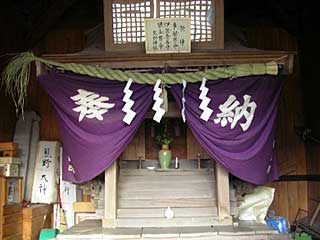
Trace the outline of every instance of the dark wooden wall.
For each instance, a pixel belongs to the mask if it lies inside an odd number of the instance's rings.
[[[8,96],[5,95],[3,89],[0,88],[0,141],[11,141],[13,137],[14,128],[15,128],[16,117],[14,105],[12,99]],[[1,73],[7,63],[9,59],[10,58],[4,57],[0,59],[0,73]]]
[[[306,152],[304,144],[297,134],[294,128],[304,126],[304,115],[302,94],[301,87],[302,77],[300,73],[299,62],[299,56],[296,55],[293,74],[286,77],[285,82],[280,100],[278,120],[277,125],[276,146],[279,163],[279,167],[280,175],[302,175],[307,174],[306,157]],[[284,216],[288,218],[292,224],[299,208],[308,209],[308,198],[307,193],[308,186],[307,182],[278,182],[270,185],[276,189],[275,199],[273,203],[273,207],[277,215]],[[248,32],[249,44],[253,47],[264,49],[272,49],[297,51],[298,47],[296,39],[283,30],[279,29],[265,27],[261,27]]]

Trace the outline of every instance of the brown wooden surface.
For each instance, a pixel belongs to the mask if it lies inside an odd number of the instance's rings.
[[[226,217],[230,217],[230,202],[229,181],[229,174],[227,170],[219,164],[217,162],[215,165],[216,174],[217,204],[218,212],[218,216],[222,218]]]
[[[188,159],[192,160],[200,158],[201,159],[210,159],[209,155],[207,153],[196,139],[193,134],[190,128],[188,126],[187,129],[187,159]]]
[[[51,221],[53,210],[52,205],[46,204],[32,204],[31,207],[27,208],[23,208],[22,216],[23,220],[22,226],[23,228],[23,240],[35,240],[39,239],[40,232],[42,228],[51,228]]]
[[[142,124],[137,132],[134,137],[121,155],[120,158],[122,160],[142,160],[146,159],[146,153],[145,134],[145,126],[146,125]]]
[[[277,123],[276,142],[276,147],[279,165],[279,169],[280,175],[291,175],[300,174],[302,175],[307,173],[306,164],[305,148],[303,143],[295,132],[295,126],[304,126],[304,120],[300,82],[301,78],[298,58],[296,58],[294,65],[295,66],[293,74],[286,77],[282,92],[280,99],[279,112]],[[287,217],[292,224],[299,208],[308,209],[308,198],[307,194],[308,184],[305,182],[278,182],[270,185],[276,188],[274,201],[271,208],[274,209],[277,215]],[[249,43],[254,47],[266,49],[275,49],[293,51],[297,51],[297,43],[294,37],[290,36],[287,32],[279,29],[265,28],[259,28],[248,33]]]
[[[320,145],[315,143],[309,142],[307,145],[307,166],[308,174],[319,174],[320,172]],[[309,205],[307,211],[308,209],[311,215],[312,215],[316,209],[318,203],[317,202],[312,200],[313,199],[320,199],[320,183],[318,182],[308,182],[308,203]]]
[[[18,239],[16,240],[22,239],[22,208],[21,204],[12,204],[8,205],[0,206],[0,211],[1,215],[0,220],[0,239]]]
[[[13,142],[0,142],[0,151],[12,151],[16,149],[17,148],[17,144]]]
[[[116,160],[105,172],[105,206],[104,213],[105,211],[103,222],[103,227],[107,227],[112,228],[116,227],[117,209],[117,183],[118,175],[117,177],[118,168],[118,164]]]

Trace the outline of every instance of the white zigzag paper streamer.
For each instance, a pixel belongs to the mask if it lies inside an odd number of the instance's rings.
[[[188,83],[184,80],[182,80],[183,87],[182,90],[182,107],[181,114],[183,122],[186,122],[185,109],[185,105],[186,101],[185,96],[185,91],[187,84]]]
[[[203,78],[202,83],[200,87],[201,92],[199,98],[201,100],[202,100],[199,106],[200,109],[203,110],[203,111],[200,117],[202,119],[205,121],[208,121],[213,112],[213,110],[212,109],[208,107],[209,102],[210,104],[211,99],[207,97],[207,94],[209,90],[205,85],[206,84],[206,80],[207,79]]]
[[[160,97],[162,90],[160,86],[162,80],[158,79],[154,87],[153,92],[154,90],[153,100],[155,101],[153,106],[152,108],[155,112],[154,117],[153,115],[153,120],[154,120],[159,123],[161,123],[160,122],[162,118],[165,113],[165,110],[161,108],[161,106],[164,100]]]
[[[125,94],[122,100],[126,103],[125,104],[122,109],[122,111],[126,113],[125,118],[124,116],[123,121],[129,125],[130,125],[132,121],[136,115],[136,112],[135,112],[131,109],[135,102],[131,99],[129,98],[132,96],[133,92],[134,91],[130,90],[130,87],[133,81],[131,80],[133,79],[129,79],[123,91]]]

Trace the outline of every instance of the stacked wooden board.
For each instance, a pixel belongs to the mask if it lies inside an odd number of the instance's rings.
[[[23,240],[35,240],[39,239],[40,232],[42,228],[51,228],[51,223],[52,205],[46,204],[34,204],[29,207],[23,209],[23,215],[22,213],[23,219]]]

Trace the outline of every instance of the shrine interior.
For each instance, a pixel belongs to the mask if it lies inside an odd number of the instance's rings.
[[[88,239],[132,239],[229,239],[239,236],[239,239],[320,239],[320,122],[320,115],[318,109],[320,82],[318,78],[320,33],[317,24],[317,9],[312,1],[284,0],[211,0],[223,3],[222,48],[216,49],[191,44],[191,53],[146,54],[139,45],[131,49],[121,45],[114,51],[107,48],[117,45],[109,42],[115,25],[105,23],[113,17],[106,7],[108,3],[131,4],[130,0],[40,0],[28,0],[14,1],[5,0],[0,3],[0,25],[2,32],[0,39],[0,212],[0,239],[75,239],[82,234]],[[60,117],[56,108],[62,108],[57,101],[52,101],[51,93],[60,86],[46,85],[46,77],[36,80],[40,76],[70,73],[77,76],[71,80],[88,83],[81,73],[65,68],[70,63],[114,70],[122,72],[131,71],[137,76],[141,74],[185,74],[219,70],[217,76],[230,67],[243,64],[249,66],[273,62],[277,68],[277,75],[283,82],[279,96],[274,135],[275,142],[273,147],[277,158],[278,179],[256,184],[251,181],[255,175],[254,171],[245,178],[237,176],[214,159],[208,149],[216,149],[213,143],[206,145],[202,141],[216,137],[214,132],[198,133],[191,120],[184,121],[182,112],[184,95],[168,83],[160,86],[166,112],[160,123],[155,120],[153,105],[145,102],[156,100],[152,95],[155,88],[149,83],[132,81],[138,85],[148,86],[150,91],[141,92],[138,99],[149,108],[140,110],[146,113],[134,130],[126,132],[132,137],[120,139],[118,144],[129,141],[125,148],[112,164],[101,163],[103,170],[88,180],[94,160],[89,159],[87,175],[73,181],[74,198],[64,205],[61,199],[62,191],[69,191],[69,185],[62,185],[63,171],[74,172],[73,159],[63,156],[64,138],[67,130],[59,125]],[[286,221],[287,232],[281,233],[251,222],[240,221],[241,205],[257,186],[274,191],[266,218]],[[3,72],[16,55],[22,52],[29,52],[46,61],[32,63],[22,106],[25,120],[22,116],[21,105],[16,94],[10,96]],[[52,163],[56,178],[61,180],[50,193],[56,199],[46,203],[39,197],[34,195],[33,184],[50,176],[37,172],[37,164],[44,166]],[[170,160],[164,168],[159,161],[163,145],[170,146]],[[241,139],[236,136],[228,142],[219,135],[216,142],[227,143],[216,156],[222,156],[229,143]],[[52,154],[45,162],[38,162],[39,151],[49,149]],[[18,169],[12,169],[15,159],[27,157],[30,167],[20,164]],[[121,148],[116,144],[111,146],[99,143],[101,149]],[[91,69],[86,77],[99,78],[97,73]],[[98,128],[88,132],[87,138],[102,130]],[[9,210],[7,203],[12,198],[16,206]],[[157,2],[161,0],[133,0],[133,2]],[[88,120],[89,116],[81,116],[79,122]],[[189,0],[170,0],[176,2],[196,2]],[[79,148],[85,148],[78,135]],[[10,197],[7,186],[14,186]],[[271,104],[277,97],[275,93],[269,100]],[[189,92],[189,99],[193,99],[191,95],[200,88]],[[300,238],[302,232],[311,238]],[[24,89],[16,84],[11,89]],[[41,185],[40,192],[49,191]],[[189,107],[189,114],[197,111]],[[28,127],[30,135],[23,135]],[[1,162],[11,157],[12,162]],[[50,60],[63,66],[50,64]],[[262,94],[267,94],[270,89],[265,89]],[[266,192],[263,198],[266,202],[268,197]],[[138,86],[133,91],[142,91]],[[11,173],[20,169],[20,174]],[[223,125],[220,118],[218,125]]]

